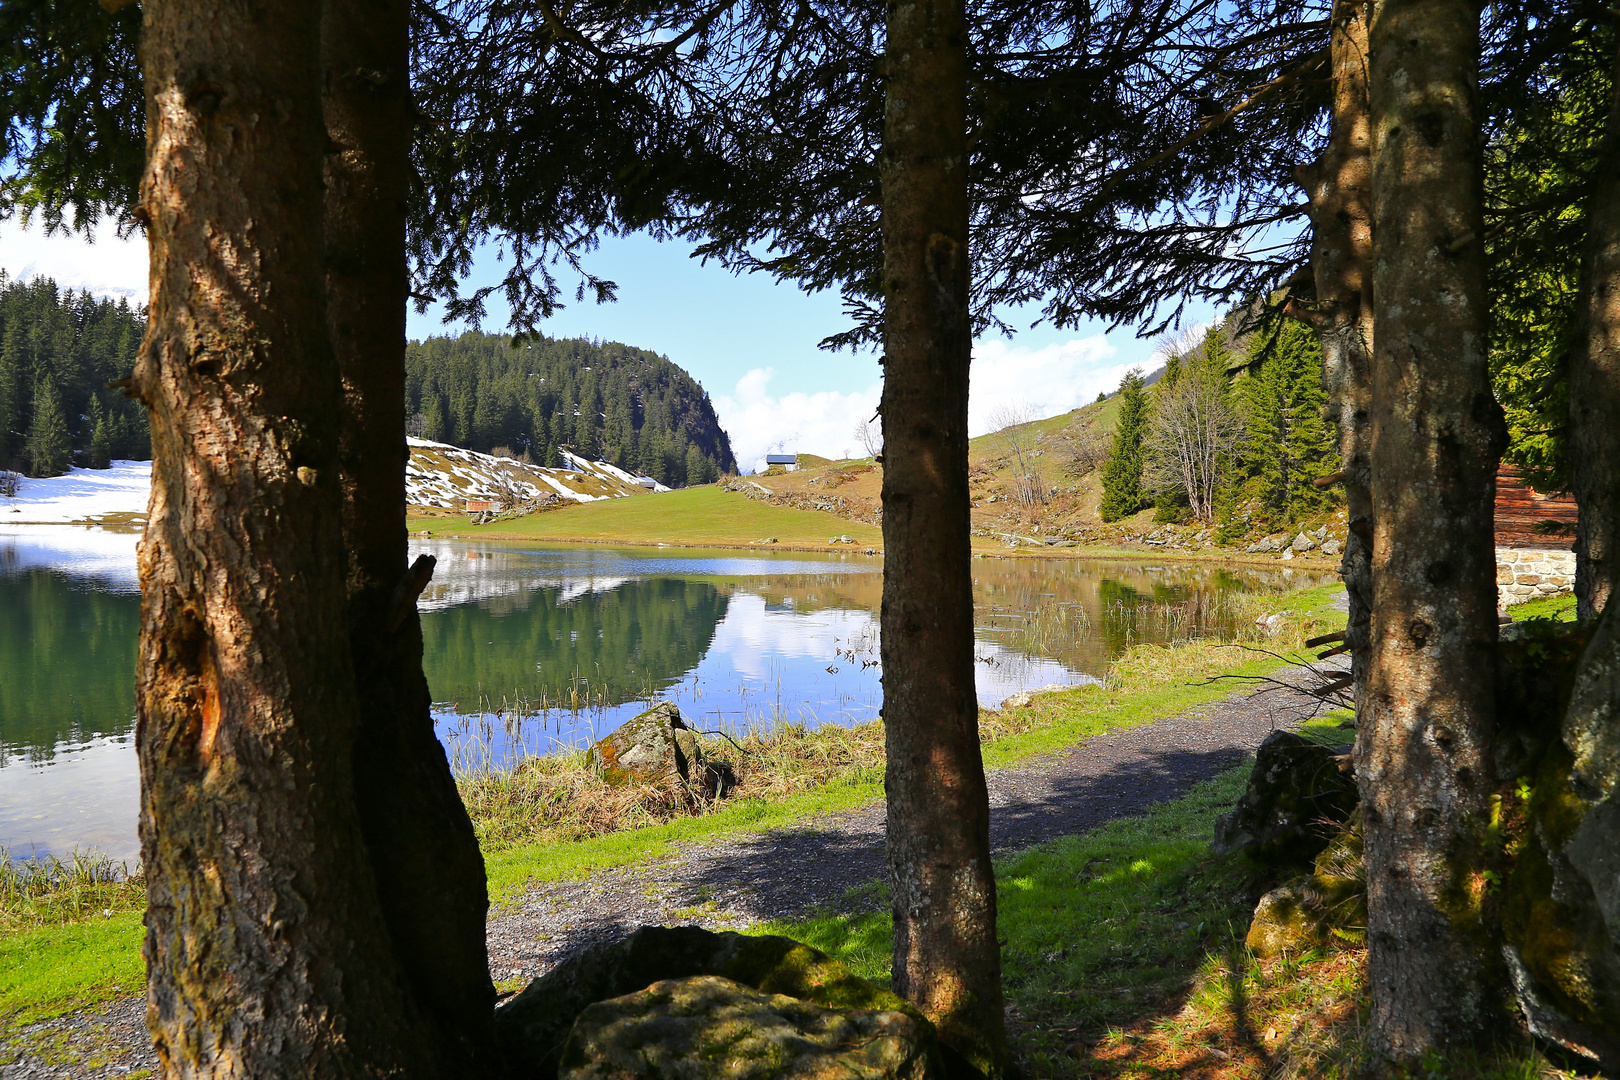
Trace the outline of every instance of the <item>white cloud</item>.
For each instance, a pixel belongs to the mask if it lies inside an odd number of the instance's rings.
[[[14,280],[38,276],[54,278],[60,288],[116,298],[127,297],[132,303],[145,304],[148,294],[148,251],[145,237],[139,233],[127,241],[118,239],[113,221],[105,218],[94,230],[94,244],[79,236],[45,235],[37,220],[26,230],[17,219],[0,223],[0,266]]]
[[[772,452],[809,453],[837,459],[863,453],[854,435],[855,423],[869,418],[875,413],[881,389],[876,385],[848,393],[831,390],[812,393],[795,392],[774,398],[768,391],[774,368],[753,368],[739,380],[733,393],[714,398],[714,406],[722,427],[728,432],[740,467],[746,471],[762,471],[766,454]]]
[[[1099,392],[1114,392],[1125,374],[1135,363],[1109,363],[1116,358],[1116,348],[1100,334],[1036,348],[1012,345],[998,339],[977,342],[971,372],[969,407],[969,434],[975,437],[992,430],[991,418],[1000,407],[1029,405],[1040,418],[1058,415],[1095,400]]]
[[[1114,392],[1126,372],[1141,361],[1117,362],[1116,349],[1100,334],[1035,348],[993,340],[977,342],[970,376],[969,433],[975,437],[991,430],[991,417],[1001,406],[1030,406],[1041,419],[1063,413],[1095,400],[1099,392]],[[753,368],[739,380],[733,393],[713,399],[722,426],[730,436],[739,464],[745,470],[762,471],[767,452],[806,452],[835,458],[863,453],[854,435],[855,424],[874,415],[882,391],[879,385],[848,393],[831,390],[812,393],[796,392],[774,398],[768,390],[775,369]]]

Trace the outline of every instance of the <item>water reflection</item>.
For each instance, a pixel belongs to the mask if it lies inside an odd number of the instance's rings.
[[[877,612],[882,588],[879,559],[850,554],[830,556],[588,548],[547,550],[426,541],[412,547],[439,559],[434,578],[422,601],[425,659],[439,733],[458,768],[473,768],[585,743],[655,699],[673,700],[697,727],[734,731],[786,723],[857,723],[876,718],[881,702]],[[138,786],[132,745],[134,660],[139,615],[133,535],[68,527],[0,527],[0,845],[24,855],[91,847],[117,858],[133,857]],[[985,559],[973,563],[978,620],[975,665],[981,703],[991,707],[1019,689],[1096,679],[1129,644],[1228,631],[1234,619],[1233,596],[1287,584],[1283,578],[1197,567]]]

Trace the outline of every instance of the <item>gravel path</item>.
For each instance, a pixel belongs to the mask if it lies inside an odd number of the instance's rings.
[[[878,881],[883,873],[884,812],[880,802],[759,834],[683,846],[673,857],[596,874],[585,880],[539,885],[492,917],[487,931],[491,968],[496,980],[531,979],[581,947],[641,924],[689,924],[734,930],[820,908],[852,910],[874,905],[873,890],[858,888]],[[992,844],[998,852],[1014,851],[1054,837],[1079,833],[1182,795],[1188,788],[1242,761],[1275,728],[1294,726],[1310,709],[1310,698],[1281,691],[1239,695],[1181,716],[1101,734],[1071,748],[989,774]],[[157,1067],[145,1036],[143,1000],[130,996],[93,1010],[26,1027],[0,1038],[0,1080],[124,1077]]]
[[[877,803],[758,834],[745,834],[710,843],[685,845],[673,857],[594,874],[589,879],[540,885],[490,919],[488,940],[491,968],[496,980],[532,979],[574,951],[642,924],[698,925],[714,929],[736,929],[821,908],[844,912],[873,905],[872,892],[858,888],[880,880],[884,872],[884,808]],[[1021,849],[1051,838],[1083,832],[1183,795],[1190,787],[1244,760],[1273,729],[1295,726],[1311,709],[1311,698],[1279,691],[1237,696],[1182,716],[1095,736],[1071,748],[990,773],[991,841],[997,853]]]

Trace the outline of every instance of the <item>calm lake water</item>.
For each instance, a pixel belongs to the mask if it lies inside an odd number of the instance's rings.
[[[588,742],[657,699],[672,700],[695,727],[736,731],[785,723],[859,723],[875,718],[881,702],[877,615],[882,560],[853,553],[828,556],[663,549],[542,548],[424,540],[412,548],[438,557],[436,575],[422,599],[426,672],[434,695],[436,727],[455,767],[470,770]],[[0,527],[0,844],[15,858],[90,848],[118,859],[134,858],[138,783],[133,744],[134,649],[140,619],[134,534],[64,526]],[[978,693],[987,707],[1022,689],[1094,680],[1127,645],[1231,630],[1231,596],[1242,591],[1281,589],[1304,579],[1293,573],[1049,560],[975,560]]]

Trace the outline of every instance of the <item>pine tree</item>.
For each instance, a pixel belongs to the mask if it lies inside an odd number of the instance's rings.
[[[688,486],[692,486],[710,482],[708,471],[712,466],[696,444],[690,444],[687,451],[685,465],[685,481]]]
[[[27,359],[24,342],[25,331],[21,314],[13,314],[7,322],[3,338],[0,342],[0,469],[18,462],[24,448],[24,434],[28,427]]]
[[[32,421],[29,428],[27,443],[27,453],[30,463],[30,475],[37,477],[57,476],[66,471],[71,452],[71,441],[55,380],[47,377],[39,380],[35,389]]]
[[[101,404],[99,396],[92,394],[90,398],[90,418],[93,432],[90,449],[88,466],[92,469],[105,469],[110,467],[112,454],[113,431],[105,410]]]
[[[1336,461],[1334,433],[1320,412],[1326,400],[1321,381],[1321,350],[1315,332],[1300,324],[1288,320],[1263,335],[1253,354],[1261,358],[1253,375],[1241,385],[1241,405],[1247,429],[1238,478],[1243,493],[1257,502],[1272,520],[1289,522],[1309,516],[1333,505],[1334,491],[1316,488],[1311,481],[1334,470]]]
[[[424,411],[425,418],[423,439],[438,442],[445,442],[448,434],[442,397],[437,392],[426,396]]]
[[[1100,510],[1103,521],[1110,522],[1132,515],[1148,505],[1142,490],[1142,445],[1149,419],[1150,408],[1140,369],[1133,369],[1124,376],[1119,392],[1120,404],[1113,445],[1103,471],[1103,497]]]

